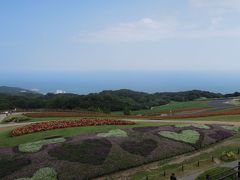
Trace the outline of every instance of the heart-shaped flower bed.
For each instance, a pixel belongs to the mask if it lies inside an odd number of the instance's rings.
[[[65,141],[65,139],[61,137],[62,138],[58,138],[48,139],[32,142],[27,143],[23,144],[20,144],[18,148],[20,152],[32,153],[35,152],[39,151],[42,147],[43,146],[49,144],[51,144],[63,142]]]
[[[168,131],[160,131],[158,134],[164,137],[166,137],[174,140],[186,142],[186,143],[197,144],[195,143],[199,140],[200,136],[199,132],[198,132],[194,130],[184,130],[180,132],[180,133]]]
[[[187,127],[192,127],[204,129],[210,129],[210,127],[204,124],[178,124],[174,126],[177,127],[182,128]]]
[[[126,151],[130,153],[138,155],[145,156],[149,155],[157,146],[157,142],[151,139],[145,139],[147,140],[137,141],[127,141],[123,142],[120,146]]]
[[[238,126],[221,126],[225,129],[230,130],[237,132],[239,132],[240,131],[240,127]]]
[[[76,144],[77,143],[72,144],[68,143],[62,145],[62,146],[52,149],[48,152],[52,157],[56,157],[60,160],[66,160],[72,162],[77,162],[89,164],[94,165],[100,165],[104,162],[108,155],[111,149],[112,145],[110,141],[104,138],[102,139],[90,139],[84,140]]]

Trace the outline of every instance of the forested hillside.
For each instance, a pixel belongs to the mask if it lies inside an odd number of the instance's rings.
[[[0,110],[16,108],[29,109],[43,108],[54,109],[80,109],[94,111],[99,111],[108,112],[113,111],[132,110],[147,109],[152,107],[166,104],[172,101],[178,101],[178,102],[194,100],[202,97],[209,98],[219,98],[225,96],[218,93],[214,93],[210,92],[197,90],[181,92],[177,92],[155,93],[151,94],[142,92],[138,92],[130,90],[124,89],[113,91],[103,91],[99,93],[92,93],[87,95],[69,94],[55,94],[49,93],[45,95],[41,94],[27,93],[16,94],[8,93],[0,93]]]

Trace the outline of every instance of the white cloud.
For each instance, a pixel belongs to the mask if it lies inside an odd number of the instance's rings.
[[[120,23],[111,27],[105,29],[98,32],[92,32],[85,34],[80,34],[79,36],[75,37],[75,40],[79,41],[92,42],[126,42],[147,41],[154,41],[165,38],[169,38],[174,36],[176,32],[177,24],[173,21],[167,20],[157,21],[150,18],[144,18],[134,22],[124,23]]]
[[[189,34],[196,34],[193,36],[206,37],[239,37],[240,35],[240,31],[239,33],[240,28],[239,23],[234,23],[233,19],[231,18],[236,17],[237,20],[238,15],[239,17],[240,5],[240,0],[188,0],[191,5],[195,8],[199,8],[198,14],[199,12],[200,17],[203,16],[208,17],[208,23],[205,19],[205,28],[199,28]]]
[[[194,23],[190,22],[182,22],[170,19],[159,20],[155,20],[150,18],[143,18],[139,20],[134,22],[122,23],[117,24],[99,31],[82,34],[74,37],[74,41],[78,42],[99,43],[118,43],[123,42],[127,43],[131,42],[152,41],[159,41],[163,39],[176,38],[186,38],[223,37],[240,37],[240,26],[224,26],[224,18],[217,16],[212,16],[214,17],[209,17],[209,21],[207,21],[203,24],[194,21]],[[199,1],[205,1],[201,0]]]
[[[63,90],[57,90],[56,89],[55,94],[65,94],[67,92]]]
[[[36,88],[32,88],[31,91],[38,92],[40,92],[40,89]]]

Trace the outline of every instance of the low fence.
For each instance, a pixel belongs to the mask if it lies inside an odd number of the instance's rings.
[[[233,168],[222,172],[213,176],[209,176],[209,180],[223,180],[231,178],[232,179],[239,180],[240,178],[240,162],[238,162],[238,166],[233,167]],[[218,178],[219,177],[221,178]]]
[[[149,174],[149,175],[144,176],[141,180],[148,180],[154,178],[165,178],[169,177],[172,173],[180,172],[184,173],[185,171],[190,169],[195,168],[201,167],[201,164],[205,163],[205,164],[209,162],[210,163],[214,163],[215,158],[220,158],[212,155],[207,158],[200,160],[195,161],[190,163],[182,163],[182,164],[175,167],[171,168],[171,170],[164,170]],[[228,170],[229,172],[233,172],[231,171],[234,170],[236,171],[234,173],[230,173],[220,178],[216,179],[217,175],[215,176],[210,177],[210,179],[208,180],[224,180],[230,177],[236,177],[236,180],[240,180],[240,162],[239,160],[238,166]],[[234,152],[239,155],[240,155],[240,148],[237,148]],[[226,173],[227,173],[227,171],[221,173],[219,174]]]

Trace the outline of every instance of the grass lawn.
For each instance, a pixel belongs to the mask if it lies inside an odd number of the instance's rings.
[[[145,110],[133,111],[132,114],[140,114],[154,112],[173,110],[181,109],[185,108],[200,107],[211,107],[208,105],[209,101],[210,100],[195,100],[197,101],[180,102],[176,102],[172,101],[171,103],[161,106],[157,106],[152,108],[153,109]]]
[[[95,126],[79,127],[75,127],[59,129],[52,130],[39,132],[15,137],[10,137],[10,132],[13,128],[14,127],[1,129],[0,134],[0,147],[11,147],[24,143],[36,141],[41,140],[47,137],[52,136],[62,136],[66,137],[85,133],[94,133],[108,132],[108,131],[113,129],[128,128],[136,127],[149,126],[154,126],[165,125],[174,124],[172,123],[148,123],[140,122],[142,123],[137,123],[134,125],[113,125]]]

